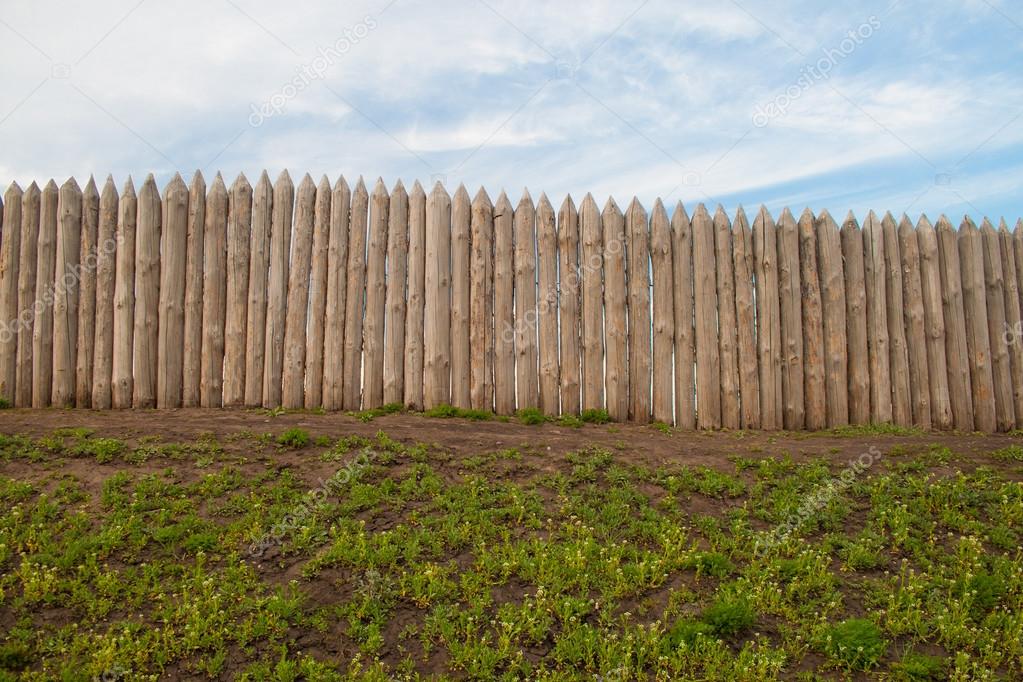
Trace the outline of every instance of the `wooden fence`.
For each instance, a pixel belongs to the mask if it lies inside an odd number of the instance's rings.
[[[130,178],[119,194],[110,178],[100,190],[94,182],[11,186],[3,197],[0,243],[0,396],[18,407],[148,408],[246,406],[359,410],[398,402],[417,410],[446,404],[507,414],[533,406],[553,415],[605,408],[613,420],[660,421],[683,428],[810,429],[872,423],[991,432],[1023,427],[1023,226],[964,220],[957,231],[949,221],[867,216],[862,229],[850,212],[840,227],[829,214],[758,212],[751,222],[741,208],[735,215],[654,203],[650,214],[635,198],[624,211],[610,198],[601,210],[589,194],[577,208],[569,196],[557,211],[543,194],[536,203],[526,192],[514,208],[503,192],[494,204],[482,188],[472,200],[463,186],[451,196],[442,188],[366,186],[304,178],[296,190],[286,171],[272,184],[264,171],[254,189],[242,175],[228,188],[218,173],[210,188],[198,172],[189,186],[176,175],[161,195],[151,175],[137,193]]]

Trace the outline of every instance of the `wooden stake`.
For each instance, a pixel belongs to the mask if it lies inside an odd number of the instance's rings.
[[[941,216],[936,224],[944,321],[945,325],[946,357],[948,369],[949,394],[955,430],[967,432],[974,430],[974,424],[970,370],[967,346],[967,338],[958,241],[953,227],[945,216]]]
[[[986,433],[994,432],[997,428],[995,397],[992,371],[992,360],[984,282],[984,260],[981,235],[976,226],[969,218],[965,218],[960,227],[958,239],[966,329],[967,349],[975,428]]]
[[[316,188],[310,282],[309,287],[309,324],[306,345],[306,364],[304,382],[305,409],[313,409],[323,406],[325,325],[328,283],[328,260],[331,214],[331,187],[325,174]]]
[[[581,334],[582,410],[604,409],[604,358],[602,265],[604,261],[603,231],[599,209],[591,194],[587,194],[581,205],[579,215],[581,235]]]
[[[110,409],[112,404],[113,331],[115,322],[114,312],[117,244],[118,195],[112,176],[108,176],[100,196],[98,218],[97,263],[96,268],[97,278],[95,322],[96,335],[92,385],[91,390],[91,404],[94,409]]]
[[[82,218],[80,235],[79,296],[76,351],[76,376],[75,403],[76,407],[88,408],[92,406],[93,373],[97,335],[96,325],[97,249],[100,197],[93,177],[91,175],[82,196]]]
[[[495,242],[494,269],[494,286],[495,380],[495,411],[500,415],[509,415],[515,413],[515,337],[513,324],[514,270],[514,212],[506,194],[502,191],[493,211]]]
[[[740,205],[733,223],[733,249],[732,253],[735,279],[735,294],[738,337],[739,394],[741,402],[740,427],[744,429],[761,429],[760,391],[757,358],[757,346],[753,288],[754,284],[754,271],[752,234],[746,214]]]
[[[426,295],[424,341],[424,405],[427,410],[450,402],[451,362],[451,199],[441,184],[437,181],[426,202],[425,285]]]
[[[348,274],[344,340],[345,348],[344,355],[343,408],[347,410],[359,410],[361,403],[363,367],[362,363],[363,327],[366,281],[367,216],[369,197],[363,180],[361,176],[352,197],[348,257]]]
[[[159,304],[157,397],[157,408],[171,408],[181,406],[182,395],[184,312],[189,194],[188,189],[178,173],[165,188],[162,217]]]
[[[779,217],[777,234],[782,355],[783,422],[786,430],[797,430],[805,428],[804,377],[802,318],[802,296],[800,280],[799,247],[799,233],[797,224],[791,212],[786,208]]]
[[[471,247],[470,243],[471,201],[465,186],[460,184],[452,200],[451,221],[451,401],[454,406],[466,409],[471,406],[470,385],[470,289]]]
[[[485,190],[481,187],[474,198],[471,208],[471,238],[472,258],[471,262],[470,321],[471,383],[470,398],[473,409],[493,410],[494,391],[493,366],[494,362],[493,299],[493,269],[494,229],[493,206]]]
[[[239,174],[230,189],[227,235],[225,340],[223,404],[229,407],[245,405],[245,386],[247,327],[247,311],[249,291],[250,247],[253,200],[253,190],[244,174]]]
[[[889,212],[882,218],[882,228],[884,243],[886,291],[887,290],[886,311],[889,335],[891,389],[894,424],[905,427],[910,426],[913,420],[912,411],[909,364],[904,315],[905,310],[903,292],[902,264],[895,220]]]
[[[409,251],[408,274],[408,297],[406,317],[406,350],[404,371],[405,391],[405,405],[412,409],[422,410],[424,405],[423,386],[424,362],[425,286],[426,196],[420,184],[416,180],[409,198]]]
[[[225,353],[227,241],[227,228],[229,205],[227,190],[221,175],[218,173],[209,191],[206,202],[204,233],[203,332],[201,366],[200,399],[202,407],[221,407],[223,394],[223,362]]]
[[[560,408],[559,392],[558,303],[558,238],[554,210],[545,193],[541,195],[537,206],[536,219],[537,241],[538,299],[537,305],[540,397],[540,406],[546,415],[558,415]]]
[[[15,399],[17,375],[18,309],[18,280],[22,215],[23,191],[15,181],[9,187],[4,195],[2,205],[2,245],[0,245],[0,396],[13,404]]]
[[[671,221],[672,243],[675,348],[674,353],[675,367],[675,423],[678,428],[690,430],[696,428],[695,375],[695,345],[693,275],[693,236],[690,220],[681,202],[677,202]]]
[[[268,276],[273,203],[273,190],[268,174],[264,169],[253,193],[253,206],[250,241],[249,275],[246,334],[245,406],[255,407],[262,406],[264,370],[266,359],[266,332]]]
[[[913,424],[924,429],[931,429],[931,408],[923,298],[919,251],[917,233],[908,217],[903,215],[898,227],[898,246],[901,257],[903,296],[905,316],[906,340],[908,355],[908,367]]]
[[[304,389],[306,334],[309,299],[309,286],[313,236],[315,221],[316,187],[311,177],[307,172],[300,183],[295,200],[291,259],[288,270],[288,280],[283,348],[282,384],[281,405],[287,409],[297,409],[305,406]]]
[[[817,250],[821,292],[822,326],[824,348],[826,404],[827,408],[826,421],[829,429],[849,424],[846,292],[841,239],[839,228],[829,213],[824,209],[816,219]]]
[[[206,184],[202,173],[197,170],[193,176],[189,189],[186,249],[183,357],[182,402],[183,407],[198,407],[201,403],[201,373],[203,322],[203,287],[205,242],[204,237],[206,206]]]
[[[290,269],[291,236],[293,228],[295,195],[293,183],[287,170],[283,170],[274,184],[273,195],[272,221],[270,235],[270,264],[268,278],[268,290],[265,343],[265,356],[263,376],[263,408],[273,408],[283,404],[283,373],[287,311],[287,293]]]
[[[56,244],[58,228],[58,188],[51,178],[42,191],[37,256],[32,353],[32,408],[49,407],[52,394],[53,375],[54,323],[53,315],[54,283],[56,264]]]
[[[378,179],[370,199],[370,215],[368,233],[368,246],[365,321],[363,342],[364,356],[362,408],[369,409],[380,407],[383,403],[384,322],[386,299],[386,261],[389,196],[382,179]]]
[[[579,414],[581,409],[581,359],[580,288],[581,278],[579,258],[579,214],[570,196],[566,196],[558,212],[558,230],[559,310],[560,353],[559,357],[561,409],[561,414]]]
[[[855,425],[867,425],[870,421],[870,394],[869,347],[867,330],[866,283],[864,248],[864,237],[854,216],[850,210],[841,229],[841,239],[844,264],[848,350],[848,371],[849,421]]]
[[[516,392],[518,409],[538,407],[537,301],[536,270],[535,211],[529,191],[525,190],[514,212],[514,266],[515,272],[514,287],[515,293],[514,328],[516,364]]]
[[[135,303],[135,267],[138,203],[132,179],[129,175],[120,196],[117,232],[117,247],[115,281],[112,376],[112,407],[120,409],[131,408],[134,389],[133,360]]]
[[[920,271],[926,345],[932,424],[939,429],[952,429],[953,422],[949,390],[949,377],[946,359],[946,337],[942,298],[940,263],[936,233],[926,216],[921,216],[916,229],[920,258]]]
[[[891,366],[891,352],[889,344],[887,305],[887,288],[885,246],[882,225],[872,210],[868,215],[863,229],[865,279],[870,382],[871,421],[876,424],[889,423],[893,420]]]
[[[141,188],[138,199],[138,213],[136,237],[135,304],[133,363],[134,373],[133,404],[135,408],[153,408],[156,403],[158,328],[159,321],[160,237],[162,210],[159,193],[151,173]]]
[[[334,185],[331,196],[330,229],[328,241],[327,292],[324,346],[323,407],[329,410],[340,410],[343,404],[344,356],[344,331],[346,326],[348,245],[350,221],[351,192],[344,178],[340,177]]]
[[[73,407],[75,403],[78,314],[82,217],[82,193],[75,179],[70,177],[60,189],[58,203],[58,225],[56,241],[55,276],[53,283],[53,373],[52,404],[58,407]]]
[[[33,397],[33,336],[37,262],[37,247],[40,231],[41,193],[36,183],[32,182],[25,191],[22,200],[19,265],[17,282],[18,312],[16,375],[14,403],[15,407],[31,407]]]
[[[1013,395],[1012,372],[1006,330],[1005,286],[1000,243],[998,233],[986,217],[981,226],[983,260],[988,327],[995,402],[997,431],[1006,432],[1016,427]]]
[[[1017,428],[1023,424],[1023,334],[1016,332],[1023,329],[1021,322],[1020,294],[1018,274],[1015,262],[1012,237],[1003,218],[1000,222],[998,233],[1005,290],[1005,327],[1001,332],[1007,342],[1010,363],[1013,410]]]
[[[627,278],[628,296],[628,363],[629,419],[638,423],[649,423],[651,411],[651,348],[650,273],[650,238],[647,213],[635,196],[626,211]]]
[[[386,313],[383,367],[383,404],[402,404],[404,399],[404,374],[406,306],[407,295],[409,199],[403,184],[398,180],[391,192],[388,214],[387,261],[388,277],[385,308]]]
[[[661,200],[657,198],[652,213],[650,223],[650,251],[653,286],[653,361],[652,365],[653,417],[656,421],[671,425],[674,421],[673,390],[674,304],[673,289],[672,238],[668,216]]]
[[[700,203],[692,219],[695,314],[697,423],[699,429],[716,429],[722,426],[720,379],[721,374],[720,351],[718,341],[718,318],[716,282],[715,229],[711,218],[704,205]]]
[[[825,385],[825,356],[822,301],[817,259],[817,236],[815,228],[815,219],[808,207],[802,213],[798,223],[803,335],[805,426],[810,431],[822,430],[827,425],[827,405]]]
[[[722,206],[718,205],[713,219],[715,238],[716,276],[716,288],[718,304],[718,325],[722,419],[722,426],[729,429],[738,429],[740,425],[740,411],[737,328],[735,304],[735,285],[733,264],[732,233],[729,219]]]
[[[610,196],[602,214],[605,274],[604,304],[606,349],[605,388],[607,399],[607,412],[613,421],[627,421],[629,406],[629,373],[627,349],[627,320],[626,316],[627,296],[626,267],[626,237],[623,213]]]

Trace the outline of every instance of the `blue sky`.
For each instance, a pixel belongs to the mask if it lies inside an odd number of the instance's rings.
[[[525,186],[558,202],[569,192],[578,200],[589,190],[602,203],[610,193],[623,205],[635,194],[648,206],[654,201],[756,206],[866,211],[1005,217],[1012,225],[1023,213],[1023,3],[1006,0],[885,0],[857,3],[632,0],[547,3],[492,0],[280,3],[262,0],[48,2],[36,0],[5,0],[0,20],[0,181],[115,175],[116,182],[154,172],[162,185],[176,172],[256,176],[265,167],[274,176],[286,166],[297,180],[304,174],[429,181],[442,178],[452,192],[459,183],[517,197]]]

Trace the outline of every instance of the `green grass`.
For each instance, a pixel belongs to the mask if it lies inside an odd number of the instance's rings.
[[[492,419],[494,417],[493,413],[485,410],[460,408],[447,404],[443,404],[423,412],[424,416],[434,418],[462,418],[477,421],[484,421]]]
[[[125,679],[384,680],[390,679],[703,680],[843,679],[924,680],[1023,679],[1023,486],[1008,466],[954,469],[969,457],[928,448],[880,461],[821,505],[783,540],[765,546],[762,540],[840,472],[841,460],[754,456],[748,450],[711,468],[678,459],[649,465],[632,447],[583,446],[565,455],[520,440],[476,451],[351,432],[313,439],[299,428],[272,435],[250,433],[166,443],[154,438],[114,439],[87,429],[62,429],[40,437],[0,436],[0,680],[89,680],[120,673]]]

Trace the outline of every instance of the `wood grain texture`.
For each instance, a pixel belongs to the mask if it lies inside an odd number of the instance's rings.
[[[139,192],[136,237],[134,343],[133,353],[134,381],[132,404],[136,409],[156,407],[156,398],[158,330],[159,320],[160,237],[162,210],[159,193],[154,178],[150,173]]]
[[[802,325],[802,307],[800,277],[798,224],[791,213],[786,208],[779,217],[777,235],[782,357],[783,424],[786,430],[803,430],[805,423],[804,382],[804,355]]]
[[[538,380],[537,316],[535,208],[527,189],[523,194],[514,212],[514,322],[513,326],[516,366],[515,380],[517,409],[539,407]]]
[[[715,253],[717,265],[716,284],[718,303],[718,321],[719,351],[721,367],[721,388],[722,426],[729,429],[738,429],[741,423],[740,410],[738,355],[738,331],[735,304],[735,285],[733,261],[732,229],[730,221],[722,206],[718,205],[713,218],[715,233]]]
[[[990,342],[984,281],[984,261],[982,237],[974,222],[967,217],[960,226],[958,238],[966,332],[966,343],[974,417],[974,429],[989,433],[996,430],[997,422]]]
[[[661,199],[656,199],[650,221],[650,251],[653,292],[653,317],[652,402],[653,420],[669,425],[673,424],[675,418],[673,400],[674,292],[672,249],[672,233],[669,219]]]
[[[452,199],[451,218],[451,404],[457,407],[467,409],[471,407],[470,343],[471,329],[471,282],[470,278],[471,262],[471,200],[464,185],[460,185]]]
[[[903,215],[898,228],[898,242],[901,261],[904,310],[908,359],[909,382],[913,424],[919,428],[930,429],[932,409],[931,403],[927,351],[926,326],[920,265],[920,257],[917,232],[908,217]]]
[[[472,409],[494,410],[494,335],[493,324],[494,304],[493,300],[494,230],[493,205],[485,190],[481,187],[474,198],[471,207],[471,227],[470,338],[471,365],[470,370],[470,397]]]
[[[331,192],[330,221],[327,261],[327,288],[324,339],[323,407],[328,410],[341,410],[343,405],[344,357],[344,336],[346,324],[348,247],[350,219],[351,191],[343,175],[335,183]]]
[[[99,223],[100,196],[94,179],[91,175],[82,195],[82,214],[80,238],[79,298],[77,331],[76,360],[75,406],[82,408],[92,407],[92,393],[94,366],[97,336],[96,321],[96,306]]]
[[[537,204],[536,220],[538,296],[537,300],[538,334],[539,396],[541,411],[550,416],[556,416],[560,413],[559,386],[558,296],[558,239],[555,212],[546,194],[542,194]]]
[[[626,212],[628,311],[628,334],[629,420],[639,423],[649,423],[651,410],[651,352],[650,267],[650,240],[647,213],[635,196]]]
[[[304,408],[304,388],[306,336],[308,318],[309,290],[313,235],[315,224],[316,186],[310,175],[306,174],[300,183],[296,193],[292,235],[291,257],[289,262],[284,337],[284,358],[282,372],[281,405],[288,409]]]
[[[886,213],[882,220],[885,260],[886,309],[889,337],[890,367],[892,406],[892,419],[895,424],[906,427],[913,423],[908,353],[905,327],[902,264],[895,220],[891,213]]]
[[[112,370],[112,408],[131,408],[134,390],[133,363],[135,301],[134,293],[135,283],[135,261],[137,222],[137,197],[132,180],[129,175],[122,190],[118,206],[117,245],[114,303],[113,351]]]
[[[332,191],[328,178],[324,174],[316,188],[314,214],[314,223],[309,290],[309,319],[305,353],[306,363],[304,379],[304,404],[306,409],[315,409],[323,406],[325,329],[328,283],[328,263]],[[401,402],[400,398],[394,402]]]
[[[159,305],[157,400],[157,408],[180,407],[182,398],[184,317],[189,191],[180,175],[176,174],[164,190],[161,238]]]
[[[441,183],[437,182],[427,198],[426,207],[425,280],[426,301],[425,310],[424,346],[424,408],[428,410],[451,402],[451,199]]]
[[[628,418],[629,404],[629,376],[627,342],[627,322],[626,239],[624,217],[614,198],[609,198],[602,213],[601,219],[603,232],[605,336],[606,350],[605,373],[605,392],[607,403],[607,412],[613,421],[624,421]]]
[[[56,240],[55,269],[52,285],[53,297],[53,356],[52,405],[59,407],[73,407],[75,400],[80,263],[82,216],[82,192],[74,178],[70,178],[60,188],[58,199],[58,226]],[[156,250],[157,268],[159,257],[159,227],[156,232]],[[155,344],[152,350],[152,358],[155,364]]]
[[[951,429],[953,425],[952,409],[949,394],[949,377],[946,359],[946,338],[940,266],[937,237],[934,228],[926,216],[921,216],[916,228],[920,262],[921,291],[923,306],[931,411],[931,424],[938,429]]]
[[[266,360],[266,327],[269,263],[273,208],[273,189],[268,174],[263,170],[254,190],[249,253],[249,277],[246,332],[245,406],[256,407],[262,405],[264,368]]]
[[[398,180],[392,190],[389,199],[387,251],[387,284],[385,308],[385,330],[383,376],[383,400],[385,404],[401,404],[404,399],[404,370],[408,256],[408,237],[409,199],[403,184]]]
[[[809,209],[805,209],[798,220],[799,250],[803,332],[805,428],[809,430],[822,430],[827,424],[827,411],[822,299],[817,257],[816,219]]]
[[[24,193],[17,183],[13,182],[4,194],[2,204],[2,244],[0,244],[0,396],[12,405],[15,399],[17,374],[18,308],[18,270],[20,262],[20,248],[23,198]]]
[[[189,187],[189,198],[187,232],[184,319],[182,399],[183,407],[198,407],[201,403],[201,378],[203,287],[205,242],[204,238],[206,199],[206,184],[202,173],[196,170]]]
[[[864,272],[866,288],[866,302],[871,421],[876,424],[891,423],[893,418],[891,368],[891,353],[889,345],[885,243],[881,222],[872,210],[866,219],[863,230],[864,248]]]
[[[782,357],[780,304],[777,258],[777,231],[775,221],[763,205],[754,221],[752,238],[756,291],[757,323],[757,351],[759,371],[761,422],[763,429],[776,430],[783,428]]]
[[[370,198],[370,213],[367,242],[366,308],[363,335],[363,348],[364,356],[362,409],[373,409],[381,406],[383,402],[384,328],[386,300],[386,260],[388,217],[390,198],[382,179],[378,178]]]
[[[677,202],[671,220],[673,285],[675,424],[677,428],[691,430],[696,427],[695,376],[695,344],[693,274],[693,237],[690,219],[681,202]]]
[[[227,234],[225,344],[223,394],[223,405],[229,407],[245,405],[245,376],[247,360],[247,330],[253,190],[244,174],[240,174],[230,188]]]
[[[291,243],[293,227],[295,196],[294,186],[288,171],[284,169],[274,184],[269,254],[268,290],[265,337],[263,382],[263,408],[274,408],[282,405],[283,372],[285,345],[284,340],[286,325]]]
[[[20,247],[17,286],[17,304],[19,325],[16,333],[17,337],[15,393],[13,400],[15,407],[30,407],[32,403],[33,381],[33,339],[35,294],[38,259],[37,249],[39,237],[42,194],[37,184],[33,181],[25,191],[22,197],[22,203],[20,233]]]
[[[826,209],[818,215],[815,223],[823,318],[822,325],[824,348],[826,407],[826,424],[831,429],[849,424],[846,290],[840,229]]]
[[[752,231],[746,214],[740,205],[733,222],[732,255],[735,284],[735,303],[737,326],[737,345],[739,376],[740,416],[740,429],[759,429],[761,425],[759,380],[757,358],[756,324],[754,299]]]
[[[849,212],[841,227],[841,241],[844,264],[844,274],[846,297],[847,340],[848,348],[848,399],[850,424],[865,425],[870,422],[870,391],[869,346],[867,328],[866,283],[864,249],[864,236],[853,214]]]
[[[603,266],[603,230],[599,208],[591,194],[586,194],[580,208],[579,215],[581,239],[580,248],[581,336],[582,410],[604,409],[604,353]]]
[[[581,276],[579,258],[580,237],[579,232],[579,215],[571,196],[566,196],[558,212],[557,231],[559,286],[558,307],[560,343],[559,348],[561,414],[579,414],[581,410],[581,321],[580,316]]]
[[[358,410],[361,404],[363,367],[362,362],[363,329],[365,306],[367,230],[369,196],[361,176],[352,195],[348,250],[347,285],[344,342],[343,396],[343,410]]]
[[[1008,344],[1005,334],[1006,327],[1005,284],[999,236],[991,222],[985,217],[981,226],[985,294],[995,402],[996,427],[999,432],[1011,431],[1016,425],[1013,395],[1012,372]]]
[[[418,181],[414,184],[409,201],[409,249],[408,272],[408,297],[406,317],[406,350],[404,371],[405,391],[405,405],[413,409],[423,409],[424,336],[425,286],[426,195]]]
[[[495,359],[494,379],[495,385],[495,412],[500,415],[514,414],[515,408],[515,344],[513,307],[514,295],[514,211],[506,194],[502,191],[493,211],[495,248],[494,257],[494,297]]]
[[[206,200],[204,235],[203,318],[202,356],[200,366],[200,403],[202,407],[221,407],[223,398],[223,365],[225,348],[227,244],[227,229],[229,206],[229,197],[222,176],[218,173],[209,190]]]
[[[1010,362],[1013,410],[1017,428],[1023,424],[1023,337],[1023,327],[1020,303],[1019,273],[1016,268],[1013,239],[1003,218],[1000,222],[998,233],[1004,282],[1005,320],[1005,328],[1001,331],[1007,344]]]
[[[713,222],[704,205],[700,203],[692,219],[695,317],[697,427],[701,429],[716,429],[721,427],[722,417],[720,378],[721,374],[720,353],[718,342],[718,305],[716,287],[715,231]]]
[[[96,270],[97,276],[95,322],[96,335],[91,394],[91,406],[95,409],[110,409],[112,405],[111,389],[112,385],[114,311],[117,248],[117,222],[119,198],[112,176],[108,176],[102,190],[99,203]]]
[[[941,216],[936,225],[944,321],[945,325],[946,359],[948,371],[949,394],[954,428],[960,431],[972,431],[974,427],[970,366],[968,355],[966,327],[958,241],[953,226],[945,216]]]

